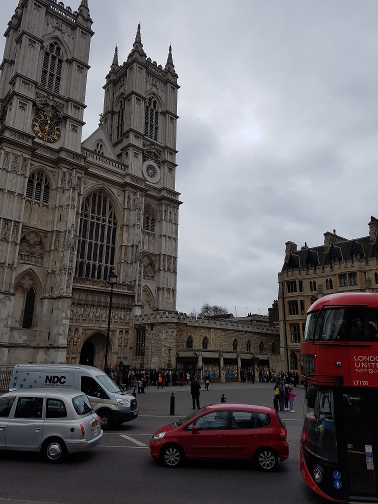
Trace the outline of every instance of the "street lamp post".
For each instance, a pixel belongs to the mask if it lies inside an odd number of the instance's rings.
[[[108,351],[110,332],[111,313],[112,307],[112,303],[113,287],[114,285],[117,281],[117,275],[114,273],[113,268],[111,268],[108,280],[111,288],[110,295],[109,311],[108,318],[107,338],[106,340],[105,361],[104,368],[105,374],[107,371],[107,361]]]

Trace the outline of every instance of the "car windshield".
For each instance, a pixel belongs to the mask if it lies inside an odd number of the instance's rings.
[[[182,425],[188,421],[196,415],[205,411],[206,410],[206,406],[202,408],[193,412],[187,416],[174,422],[173,423],[174,426],[177,427]]]
[[[116,393],[121,392],[119,388],[115,383],[114,381],[110,379],[107,375],[103,374],[99,375],[96,375],[96,378],[107,391],[111,393]]]
[[[92,412],[92,407],[88,398],[86,395],[81,395],[73,398],[72,401],[74,407],[76,411],[79,415],[84,415],[89,413]]]

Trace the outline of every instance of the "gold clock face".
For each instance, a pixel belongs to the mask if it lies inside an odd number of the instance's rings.
[[[48,115],[44,114],[40,114],[33,119],[32,123],[32,127],[33,131],[38,138],[46,142],[53,143],[59,140],[61,133],[60,128],[60,124],[58,120]]]

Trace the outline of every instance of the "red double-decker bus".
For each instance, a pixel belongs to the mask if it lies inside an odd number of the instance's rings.
[[[300,450],[300,471],[307,485],[318,494],[335,502],[378,502],[378,293],[353,293],[330,294],[318,300],[308,309],[304,341],[301,346],[302,377],[306,386],[306,397],[304,409],[304,419]]]

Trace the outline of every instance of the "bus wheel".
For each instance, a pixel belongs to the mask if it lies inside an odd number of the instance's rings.
[[[264,471],[272,471],[276,468],[278,463],[278,459],[276,454],[272,449],[268,448],[262,448],[257,452],[256,459],[257,464],[260,469]]]
[[[100,417],[102,425],[102,428],[105,432],[105,430],[109,430],[113,428],[114,424],[114,420],[112,414],[109,412],[104,410],[99,412],[98,413],[99,418]]]

